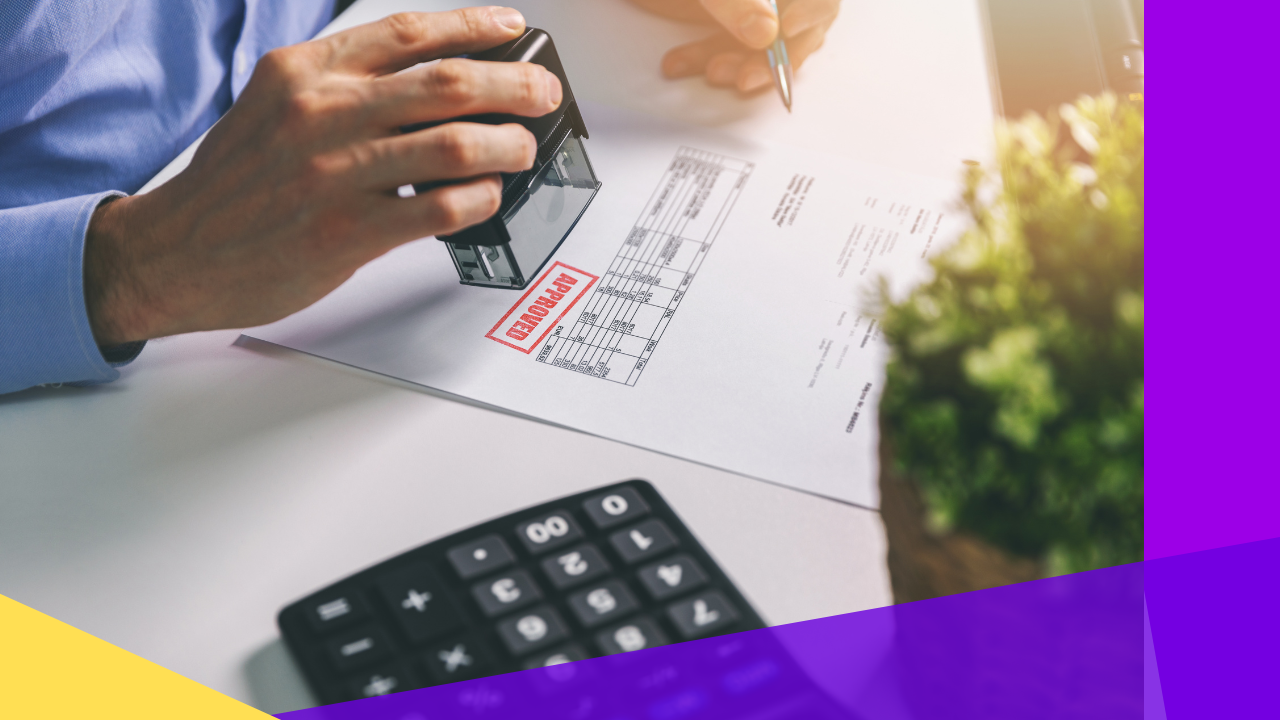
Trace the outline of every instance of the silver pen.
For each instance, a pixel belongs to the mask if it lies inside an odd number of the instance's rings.
[[[781,16],[778,10],[776,0],[769,0],[779,20],[779,31],[771,47],[766,50],[769,63],[776,87],[787,110],[791,113],[793,77],[792,68],[788,56],[786,46],[781,33]]]

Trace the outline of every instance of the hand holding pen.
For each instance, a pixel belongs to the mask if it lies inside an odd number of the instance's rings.
[[[839,0],[783,0],[779,9],[769,0],[633,0],[636,4],[669,17],[685,20],[713,20],[720,26],[718,32],[704,39],[674,48],[664,56],[662,66],[664,76],[675,78],[704,74],[709,84],[719,87],[733,88],[745,93],[756,92],[775,84],[773,69],[767,52],[779,38],[783,41],[792,69],[799,69],[811,54],[821,48],[827,31],[836,17],[839,9]]]

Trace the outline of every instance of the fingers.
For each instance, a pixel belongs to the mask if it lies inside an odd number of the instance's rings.
[[[708,83],[715,87],[732,87],[736,85],[738,77],[744,64],[748,60],[749,54],[745,52],[729,52],[715,56],[708,63],[706,69],[706,78]]]
[[[333,69],[355,73],[377,75],[392,73],[418,63],[442,57],[486,49],[518,37],[525,29],[524,17],[514,9],[494,6],[435,13],[401,13],[315,41],[329,54],[328,61]]]
[[[756,92],[773,84],[773,75],[764,52],[746,50],[733,38],[724,32],[710,38],[675,48],[663,59],[663,71],[669,78],[705,74],[708,84],[716,87],[733,88],[745,93]],[[822,24],[787,40],[788,55],[794,70],[798,70],[809,56],[822,46],[829,24]]]
[[[447,59],[434,64],[379,78],[375,82],[375,98],[371,104],[374,121],[385,130],[405,125],[481,113],[505,113],[538,118],[556,109],[563,98],[563,88],[555,74],[538,65],[529,63],[483,62],[461,59]]]
[[[739,91],[745,93],[757,92],[773,85],[772,71],[765,54],[757,52],[745,58],[739,67],[738,73],[732,84]],[[827,27],[825,25],[813,28],[787,41],[788,54],[793,71],[799,70],[807,58],[820,48],[824,41]]]
[[[670,79],[705,74],[708,83],[716,87],[733,87],[742,92],[754,92],[772,84],[772,74],[765,55],[748,49],[738,37],[725,30],[710,37],[674,48],[662,58],[662,73]],[[839,0],[793,0],[783,12],[782,29],[793,70],[799,68],[811,54],[822,46],[826,34],[838,12]],[[710,10],[710,0],[703,0]],[[740,7],[744,0],[734,0]]]
[[[426,236],[451,234],[486,220],[499,210],[501,199],[501,179],[496,176],[486,176],[468,181],[435,189],[410,198],[384,198],[378,212],[373,215],[383,225],[374,236],[391,239],[396,245]]]
[[[760,53],[756,53],[745,59],[733,84],[742,93],[752,93],[774,85],[772,70],[768,64],[766,56]]]
[[[667,78],[687,77],[704,73],[711,58],[730,51],[742,49],[741,44],[732,36],[725,32],[719,32],[710,37],[674,48],[666,53],[662,61],[662,71]]]
[[[701,0],[703,6],[722,27],[741,43],[752,49],[764,49],[774,40],[779,28],[777,16],[768,0]]]
[[[449,123],[422,131],[375,140],[361,147],[356,153],[356,181],[363,187],[374,190],[388,190],[407,184],[440,180],[476,177],[493,173],[513,173],[531,168],[536,156],[537,146],[532,133],[516,123],[495,126],[472,123]]]
[[[781,24],[781,31],[784,38],[790,39],[815,28],[824,26],[828,27],[836,18],[839,8],[839,0],[794,0],[782,11]]]
[[[798,70],[811,55],[821,48],[825,41],[825,36],[831,24],[827,23],[810,29],[794,37],[787,40],[787,46],[788,56],[791,62],[793,70]]]

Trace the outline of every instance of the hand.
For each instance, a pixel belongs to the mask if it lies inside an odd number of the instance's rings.
[[[485,49],[520,36],[526,23],[516,10],[492,7],[433,14],[405,13],[318,40],[272,51],[262,58],[240,98],[206,138],[186,170],[151,193],[100,205],[91,222],[85,249],[85,289],[91,326],[98,344],[110,345],[191,331],[254,326],[277,320],[305,307],[332,291],[364,264],[403,243],[429,235],[452,233],[490,217],[499,208],[501,187],[497,173],[530,169],[537,153],[535,139],[523,126],[450,123],[404,135],[397,129],[411,123],[493,112],[539,117],[557,108],[563,97],[557,76],[536,65],[451,59],[415,68],[424,61]],[[396,187],[439,179],[468,179],[409,198],[398,197]]]
[[[662,68],[665,77],[676,78],[704,74],[711,86],[731,87],[745,93],[757,91],[772,84],[772,74],[763,50],[771,45],[779,31],[787,44],[788,55],[793,68],[798,70],[808,57],[822,46],[827,31],[836,18],[840,0],[794,0],[778,3],[782,9],[780,19],[774,12],[768,0],[700,0],[700,5],[689,0],[633,0],[644,8],[678,19],[691,20],[711,18],[720,26],[719,32],[707,38],[672,49],[663,57]]]

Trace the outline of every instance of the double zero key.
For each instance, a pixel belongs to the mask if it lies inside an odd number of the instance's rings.
[[[531,554],[539,554],[582,539],[584,533],[567,512],[556,511],[529,522],[519,524],[516,529],[517,536]]]

